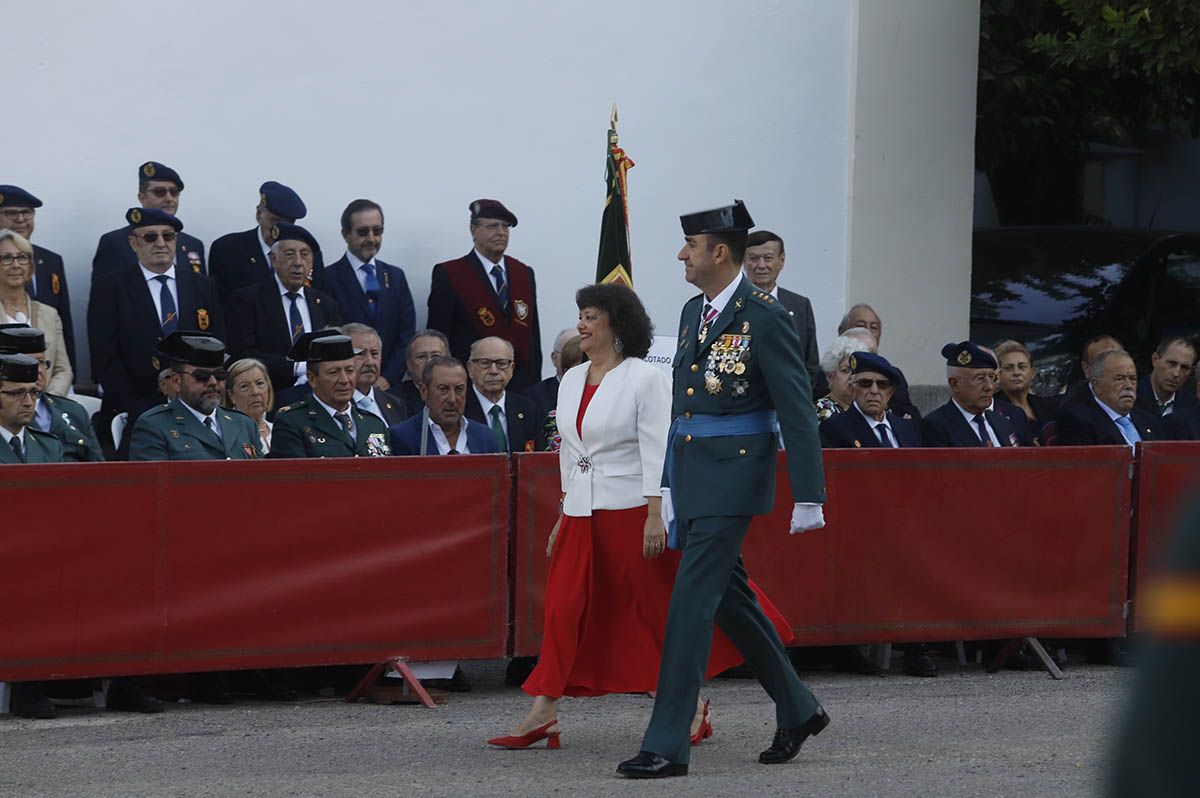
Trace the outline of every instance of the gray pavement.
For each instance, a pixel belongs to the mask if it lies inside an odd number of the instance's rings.
[[[651,704],[649,697],[627,695],[565,701],[560,709],[562,750],[499,751],[486,748],[485,738],[507,732],[527,710],[524,694],[502,685],[503,662],[466,663],[475,691],[454,696],[442,707],[351,705],[333,699],[286,705],[243,703],[228,707],[173,705],[161,716],[132,716],[70,708],[52,722],[0,718],[0,796],[332,796],[385,795],[740,796],[763,795],[862,796],[1097,796],[1130,672],[1111,668],[1075,666],[1060,683],[1041,673],[1006,672],[990,676],[973,668],[928,680],[901,676],[865,677],[816,672],[804,674],[834,722],[789,765],[757,765],[756,754],[770,742],[774,726],[772,705],[754,682],[720,679],[709,685],[716,735],[694,752],[690,777],[656,782],[629,782],[613,776],[617,762],[636,753]]]

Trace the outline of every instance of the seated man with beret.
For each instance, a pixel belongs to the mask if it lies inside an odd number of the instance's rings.
[[[312,393],[300,401],[280,409],[275,417],[269,458],[285,458],[383,456],[391,454],[390,437],[381,418],[355,406],[353,400],[357,379],[355,353],[351,339],[335,330],[321,330],[300,336],[288,357],[294,361],[305,363],[307,377]]]
[[[171,381],[177,394],[166,404],[157,406],[142,414],[133,425],[129,459],[145,461],[184,460],[255,459],[262,457],[257,427],[249,417],[235,410],[221,407],[228,373],[225,368],[225,346],[219,339],[193,331],[176,331],[162,340],[156,347],[158,354],[172,365]]]
[[[394,455],[431,455],[499,453],[496,438],[488,426],[468,419],[465,414],[467,392],[471,390],[466,371],[461,362],[450,356],[433,357],[426,363],[418,385],[426,409],[391,429]]]
[[[0,353],[29,355],[40,365],[37,387],[41,392],[31,426],[38,430],[49,433],[58,439],[63,448],[63,462],[98,462],[104,459],[87,412],[82,405],[67,397],[50,394],[45,390],[49,375],[46,358],[46,343],[43,331],[23,324],[0,325]]]
[[[981,347],[969,341],[946,344],[940,352],[947,362],[947,379],[952,395],[949,401],[926,416],[921,423],[921,433],[925,447],[1006,447],[1017,446],[1019,441],[1017,432],[1009,419],[991,408],[997,385],[998,364],[995,358]]]
[[[888,414],[888,405],[901,379],[900,372],[883,357],[874,353],[860,351],[850,355],[849,362],[855,399],[848,411],[832,415],[819,425],[823,448],[898,448],[918,447],[922,446],[920,431],[914,421]]]
[[[176,216],[184,184],[177,171],[159,162],[149,161],[138,167],[138,202],[141,207],[158,210],[170,216]],[[127,227],[110,231],[101,237],[93,261],[93,277],[118,271],[136,265],[137,261],[127,243],[127,238],[131,233],[131,229]],[[204,242],[182,231],[173,244],[172,262],[178,269],[207,275]]]

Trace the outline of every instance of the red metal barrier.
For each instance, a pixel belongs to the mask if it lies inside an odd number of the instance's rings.
[[[401,654],[420,659],[501,657],[507,652],[507,542],[511,485],[505,456],[196,463],[127,463],[6,467],[0,498],[5,509],[0,542],[0,681],[30,679],[370,662]]]
[[[1133,603],[1134,628],[1137,629],[1138,613],[1137,596],[1139,587],[1155,573],[1176,528],[1179,514],[1184,509],[1185,501],[1194,497],[1200,485],[1200,442],[1156,442],[1139,444],[1138,469],[1137,510],[1134,526],[1136,556],[1133,565],[1133,581],[1130,592]]]
[[[826,529],[794,537],[786,534],[791,511],[784,474],[780,469],[774,514],[756,519],[743,550],[749,572],[792,623],[800,645],[1041,636],[1098,637],[1123,635],[1127,591],[1131,453],[1123,447],[1065,448],[982,451],[972,450],[826,451],[825,456],[828,497]],[[558,469],[553,455],[526,455],[518,458],[516,516],[516,654],[536,655],[541,633],[541,598],[547,564],[543,549],[557,509]]]

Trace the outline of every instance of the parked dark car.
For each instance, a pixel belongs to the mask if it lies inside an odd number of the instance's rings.
[[[1162,337],[1171,333],[1195,337],[1200,330],[1200,234],[1082,227],[980,229],[974,233],[972,267],[971,339],[989,345],[1008,338],[1025,343],[1031,351],[1036,374],[1032,392],[1050,397],[1064,392],[1070,384],[1083,377],[1079,364],[1083,343],[1099,333],[1111,333],[1122,341],[1143,373],[1150,368],[1150,355]]]

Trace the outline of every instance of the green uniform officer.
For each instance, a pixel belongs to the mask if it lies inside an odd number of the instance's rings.
[[[269,458],[386,456],[390,454],[390,439],[385,423],[374,414],[362,412],[352,401],[357,380],[357,364],[351,339],[335,330],[323,330],[304,334],[298,338],[288,356],[292,361],[307,361],[307,380],[313,391],[305,399],[280,409],[275,417]]]
[[[63,460],[67,462],[98,462],[104,459],[86,410],[78,403],[66,397],[44,392],[49,376],[49,365],[46,359],[46,346],[44,332],[25,324],[0,324],[0,354],[26,354],[38,361],[41,367],[37,388],[43,391],[38,401],[31,427],[40,431],[48,432],[59,440],[63,449]]]
[[[777,729],[772,745],[758,757],[766,765],[794,758],[804,740],[827,726],[828,716],[794,672],[780,638],[751,591],[739,551],[752,516],[772,511],[774,499],[777,428],[784,437],[794,508],[791,525],[792,533],[823,527],[824,482],[817,422],[800,339],[785,308],[744,279],[740,269],[747,233],[754,223],[742,202],[730,206],[681,217],[685,243],[678,257],[685,265],[686,279],[703,292],[684,305],[673,368],[673,420],[664,470],[663,512],[669,531],[668,544],[683,551],[670,603],[654,710],[639,755],[618,765],[618,773],[634,779],[686,775],[690,752],[689,733],[710,652],[714,621],[733,642],[776,705]]]
[[[228,372],[225,368],[225,345],[218,339],[200,332],[174,331],[155,346],[157,353],[171,363],[170,379],[177,392],[168,404],[156,406],[143,413],[134,424],[130,444],[130,460],[141,461],[242,459],[256,459],[262,456],[257,426],[249,417],[237,411],[221,407]]]

